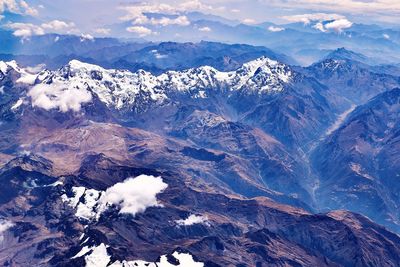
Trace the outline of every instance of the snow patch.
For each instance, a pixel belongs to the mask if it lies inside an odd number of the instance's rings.
[[[23,71],[22,73],[21,71],[21,77],[17,79],[17,81],[15,82],[29,85],[33,85],[35,83],[37,76],[37,74],[31,74]]]
[[[18,109],[23,103],[23,99],[19,99],[11,108],[12,111],[14,111]]]
[[[97,211],[96,213],[96,207],[98,204],[99,199],[101,195],[101,192],[93,189],[86,189],[83,197],[84,201],[83,203],[79,203],[77,206],[76,211],[76,216],[83,219],[90,220],[95,217],[99,215]]]
[[[6,74],[8,69],[8,66],[6,62],[2,61],[0,61],[0,71],[4,74]]]
[[[82,248],[80,252],[79,252],[74,256],[70,259],[73,259],[81,257],[85,255],[91,251],[92,251],[92,248],[90,248],[87,246],[86,246]]]
[[[167,256],[165,255],[161,256],[159,261],[157,262],[152,262],[154,263],[139,260],[137,261],[124,261],[122,262],[118,261],[110,265],[110,267],[126,267],[130,266],[147,267],[203,267],[205,263],[197,262],[193,259],[193,256],[187,253],[180,253],[176,251],[171,255],[180,263],[178,265],[174,265],[169,262]]]
[[[369,180],[374,180],[374,178],[368,174],[364,172],[364,171],[361,165],[357,163],[351,162],[350,165],[351,170],[359,176],[365,178]]]
[[[180,263],[177,265],[173,265],[169,263],[167,255],[161,256],[159,262],[147,262],[142,260],[128,261],[118,261],[111,263],[111,258],[107,251],[107,247],[109,247],[102,243],[100,245],[90,248],[86,246],[82,248],[80,252],[75,255],[72,259],[78,258],[84,256],[85,256],[86,267],[128,267],[132,266],[139,267],[203,267],[205,263],[197,262],[193,259],[193,256],[187,253],[181,253],[176,251],[171,255]]]
[[[285,30],[285,28],[281,27],[277,27],[272,25],[268,27],[268,30],[272,32],[280,32]]]
[[[103,243],[98,246],[93,248],[91,253],[89,255],[85,256],[86,266],[87,267],[106,267],[110,261],[111,257],[110,257],[107,252],[107,248]]]
[[[15,60],[13,60],[8,62],[0,61],[0,70],[3,74],[7,74],[10,70],[12,70],[16,71],[20,76],[15,82],[29,85],[33,85],[35,83],[37,76],[37,74],[32,72],[31,70],[33,69],[29,68],[25,68],[27,69],[21,68],[19,67]]]

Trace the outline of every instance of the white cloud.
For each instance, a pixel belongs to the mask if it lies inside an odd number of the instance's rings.
[[[331,30],[340,33],[345,29],[350,28],[354,24],[345,17],[345,16],[337,14],[323,13],[311,13],[309,14],[305,14],[286,16],[281,17],[290,22],[300,22],[306,25],[310,24],[312,22],[316,22],[312,27],[322,32],[327,32]]]
[[[198,29],[200,30],[198,31],[207,32],[211,32],[212,31],[210,27],[202,27]]]
[[[249,25],[256,24],[256,21],[253,19],[247,18],[243,20],[242,23],[247,24],[251,24]]]
[[[378,18],[385,18],[389,17],[392,22],[394,18],[398,18],[400,14],[400,1],[396,0],[338,0],[334,1],[330,0],[293,0],[289,1],[275,0],[262,0],[265,4],[276,7],[296,9],[296,8],[313,10],[320,11],[322,10],[330,12],[342,12],[354,14],[369,15],[373,15]]]
[[[384,36],[382,37],[388,40],[390,39],[390,35],[386,34],[381,35]]]
[[[92,100],[92,96],[90,92],[85,89],[81,88],[73,87],[73,84],[68,87],[64,84],[60,82],[54,82],[51,84],[39,84],[32,87],[28,93],[28,96],[31,98],[32,106],[42,108],[46,110],[57,109],[63,112],[73,111],[76,112],[80,111],[82,104],[90,102]]]
[[[121,6],[120,8],[127,13],[119,19],[126,21],[132,21],[133,26],[140,25],[157,25],[161,26],[176,25],[186,26],[190,24],[190,22],[188,18],[182,14],[191,11],[208,11],[213,10],[213,7],[204,4],[198,0],[194,0],[190,1],[184,1],[179,4],[173,5],[162,3],[161,4],[153,3],[155,4],[145,3],[130,5]],[[178,15],[174,18],[163,17],[159,19],[147,17],[146,13],[155,13],[169,15]]]
[[[95,33],[103,35],[109,35],[111,33],[111,29],[107,28],[98,28],[94,30]]]
[[[152,18],[147,20],[147,21],[140,23],[136,23],[139,24],[147,24],[164,26],[173,25],[185,26],[190,25],[190,23],[189,19],[185,16],[179,16],[175,18],[173,18],[163,17],[159,19]]]
[[[39,14],[38,10],[30,6],[29,6],[27,2],[23,0],[20,0],[20,5],[23,10],[23,12],[27,15],[33,16],[37,16]]]
[[[313,21],[317,21],[320,22],[324,21],[335,20],[343,19],[346,18],[342,15],[337,14],[321,13],[311,13],[309,14],[301,14],[297,15],[283,16],[282,18],[290,22],[294,22],[295,23],[300,22],[305,24],[309,24]]]
[[[188,218],[175,221],[178,225],[183,226],[190,226],[196,224],[204,224],[208,225],[208,218],[205,216],[200,216],[192,214],[188,217]]]
[[[73,29],[75,26],[76,25],[72,22],[68,23],[64,21],[56,20],[54,20],[49,22],[41,24],[41,27],[47,30],[60,32],[61,31]]]
[[[338,33],[342,32],[345,29],[350,28],[353,24],[353,23],[346,19],[341,19],[325,24],[324,27],[329,30],[333,30]]]
[[[75,24],[72,22],[67,22],[58,20],[55,20],[37,25],[30,23],[10,23],[5,26],[15,31],[12,33],[16,36],[24,38],[28,38],[35,35],[43,35],[47,33],[73,33],[79,31],[75,28]]]
[[[6,25],[11,29],[14,30],[13,35],[17,36],[18,37],[27,38],[33,35],[44,35],[45,33],[45,31],[39,26],[29,23],[10,23]]]
[[[268,30],[272,32],[278,32],[283,31],[286,29],[282,27],[276,27],[271,25],[271,26],[268,27]]]
[[[129,32],[137,34],[140,37],[144,37],[155,33],[150,29],[146,27],[142,26],[130,26],[132,27],[128,27],[125,29]]]
[[[0,0],[0,13],[2,13],[7,10],[14,13],[20,13],[20,9],[18,3],[14,0]]]
[[[181,11],[185,12],[198,10],[202,11],[211,10],[214,8],[212,6],[204,4],[201,1],[197,0],[192,0],[190,1],[186,1],[182,3],[178,6],[178,10]]]
[[[24,68],[28,73],[33,74],[38,74],[38,73],[46,68],[46,65],[44,64],[39,64],[32,66],[28,66]]]
[[[318,30],[322,32],[326,32],[327,31],[324,26],[322,22],[320,22],[316,23],[313,27],[313,28]]]
[[[38,15],[38,10],[28,4],[25,0],[18,0],[20,1],[14,0],[0,0],[0,13],[2,13],[5,11],[9,11],[13,13],[25,15],[36,16]]]
[[[14,224],[6,220],[0,220],[0,234],[2,234],[14,225]]]
[[[0,242],[2,242],[4,238],[4,232],[5,232],[10,228],[14,226],[14,224],[13,223],[6,220],[0,220]]]
[[[231,9],[231,12],[234,13],[240,13],[240,10],[238,9]]]
[[[156,13],[170,14],[174,14],[176,13],[176,9],[170,5],[166,4],[137,4],[133,5],[129,5],[120,7],[120,9],[124,10],[127,14],[125,16],[121,17],[121,20],[128,21],[132,21],[141,20],[145,21],[149,19],[148,18],[145,14],[146,13],[151,13],[149,12]]]
[[[107,189],[101,197],[99,201],[101,205],[115,205],[120,207],[120,213],[125,213],[135,215],[138,213],[143,212],[149,207],[157,207],[162,206],[158,203],[156,195],[160,193],[166,189],[168,185],[164,183],[161,177],[157,177],[145,175],[141,175],[135,178],[127,178],[124,182],[115,184],[115,185]]]
[[[87,189],[84,187],[74,187],[72,188],[74,195],[73,197],[67,197],[65,194],[61,197],[63,201],[76,210],[75,216],[87,220],[99,219],[100,215],[109,207],[114,205],[119,208],[119,214],[131,214],[134,216],[138,213],[142,213],[149,207],[162,207],[162,205],[158,203],[157,195],[165,190],[169,186],[165,183],[164,183],[161,177],[157,177],[145,175],[141,175],[134,178],[129,178],[122,182],[112,186],[105,191],[99,191],[92,189]]]

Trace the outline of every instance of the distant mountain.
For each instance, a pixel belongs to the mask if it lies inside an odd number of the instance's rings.
[[[379,67],[372,67],[354,59],[358,59],[362,60],[364,58],[362,55],[356,54],[342,50],[333,53],[325,59],[310,66],[305,69],[305,73],[315,78],[324,84],[326,84],[331,92],[345,98],[351,103],[358,104],[363,103],[373,97],[380,93],[394,88],[398,86],[400,81],[398,76],[387,74],[383,71],[379,71]]]
[[[247,25],[235,20],[231,20],[218,16],[197,12],[181,13],[191,22],[183,25],[167,25],[161,28],[156,25],[144,25],[156,34],[141,36],[125,30],[132,25],[131,21],[126,21],[106,26],[111,29],[112,35],[125,43],[143,43],[152,42],[156,43],[168,41],[184,43],[190,42],[197,43],[203,41],[229,43],[236,43],[267,47],[279,54],[284,54],[296,59],[297,63],[303,65],[309,65],[325,57],[327,51],[332,51],[340,47],[363,54],[372,60],[368,62],[374,65],[387,64],[395,64],[400,62],[400,50],[399,46],[400,34],[398,29],[379,26],[353,23],[351,27],[339,32],[331,31],[322,31],[315,28],[316,21],[306,24],[299,22],[278,25],[270,22],[266,22],[253,25]],[[47,49],[49,54],[53,55],[59,52],[65,55],[72,54],[84,57],[84,51],[88,52],[88,42],[78,45],[77,40],[81,40],[80,36],[76,36],[76,40],[72,40],[70,36],[66,37],[58,43],[57,49],[52,50],[52,46],[47,47],[37,46],[32,40],[37,38],[38,44],[49,45],[51,40],[58,37],[50,38],[46,35],[29,38],[32,42],[27,42],[23,45],[19,44],[19,38],[13,36],[13,40],[0,38],[5,41],[1,48],[5,50],[0,52],[8,54],[16,51],[20,54],[29,54],[39,48]],[[97,38],[96,46],[92,44],[92,51],[101,49],[101,45],[108,47],[112,38]],[[145,14],[150,18],[176,18],[178,15],[149,12]],[[24,16],[13,17],[13,21],[27,22],[39,24],[34,17]],[[326,24],[333,21],[322,21]],[[7,29],[4,22],[2,28]],[[8,21],[3,18],[3,22]]]
[[[157,74],[170,70],[181,70],[208,65],[224,71],[234,70],[238,68],[244,63],[263,56],[289,64],[296,64],[295,60],[283,54],[275,52],[265,47],[236,44],[232,45],[212,42],[186,43],[166,42],[159,43],[141,42],[127,42],[112,38],[96,38],[92,40],[82,40],[80,36],[49,34],[41,36],[36,36],[22,42],[10,32],[0,31],[3,37],[0,41],[0,61],[17,60],[21,65],[30,66],[44,63],[48,69],[57,69],[65,65],[71,60],[76,59],[109,68],[127,69],[131,71],[142,69]]]
[[[285,55],[277,53],[265,47],[234,44],[236,45],[230,45],[219,43],[202,41],[198,43],[185,43],[165,42],[155,45],[151,45],[139,50],[133,51],[117,60],[123,60],[129,64],[145,64],[152,65],[156,68],[163,70],[180,70],[207,65],[223,71],[229,71],[237,69],[244,63],[255,59],[259,57],[264,56],[288,64],[294,64],[295,60]],[[144,69],[151,71],[151,69]]]
[[[351,51],[344,48],[339,48],[331,52],[326,56],[325,56],[324,60],[331,59],[344,60],[348,60],[355,61],[366,64],[370,63],[371,59],[368,58],[362,54]]]
[[[316,20],[306,25],[301,22],[276,25],[275,23],[266,22],[253,25],[247,25],[242,23],[204,14],[198,12],[194,14],[186,14],[190,21],[189,25],[170,25],[160,29],[153,25],[145,25],[150,29],[158,34],[144,37],[153,42],[166,41],[193,42],[208,41],[230,43],[240,43],[267,47],[296,59],[302,65],[309,65],[316,61],[320,60],[325,56],[326,51],[331,51],[341,47],[363,54],[374,59],[374,64],[391,64],[400,62],[400,52],[398,44],[398,31],[394,29],[386,29],[376,25],[367,25],[354,23],[351,27],[340,32],[330,31],[322,31],[315,28]],[[113,32],[118,35],[127,36],[126,28],[130,26],[130,22],[124,22],[113,26]],[[168,16],[163,14],[151,14],[151,16]],[[325,24],[333,21],[324,21]],[[135,33],[130,35],[135,38]]]

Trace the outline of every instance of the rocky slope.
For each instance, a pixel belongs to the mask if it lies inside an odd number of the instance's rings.
[[[342,125],[317,147],[313,156],[314,167],[319,171],[321,179],[317,194],[323,208],[329,209],[346,208],[366,215],[378,222],[396,229],[400,229],[398,208],[399,200],[398,194],[399,184],[398,180],[399,166],[399,147],[400,89],[397,88],[379,95],[353,111]]]
[[[74,60],[57,71],[46,70],[35,74],[21,68],[14,62],[0,62],[0,178],[4,193],[0,195],[0,263],[6,266],[20,266],[28,263],[41,266],[179,266],[186,262],[200,266],[397,266],[399,261],[400,237],[359,214],[334,209],[347,209],[361,213],[397,232],[396,180],[393,174],[398,172],[397,137],[398,89],[383,93],[362,106],[341,114],[351,103],[357,104],[395,84],[397,80],[391,76],[388,83],[383,73],[360,77],[372,79],[371,84],[380,86],[366,94],[357,91],[359,83],[348,84],[348,95],[341,95],[335,84],[320,76],[316,70],[296,68],[262,57],[231,71],[223,72],[207,66],[180,71],[171,71],[158,75],[143,71],[109,70]],[[321,65],[326,73],[332,73],[332,69]],[[338,75],[335,79],[339,84],[344,76]]]
[[[395,266],[399,260],[399,246],[400,238],[365,218],[348,212],[333,212],[326,214],[312,215],[302,210],[278,204],[264,198],[249,199],[196,190],[185,184],[178,172],[166,172],[121,165],[105,157],[88,158],[81,166],[81,170],[74,175],[51,177],[51,163],[42,158],[27,156],[14,160],[4,167],[0,176],[2,183],[10,194],[2,196],[0,213],[11,225],[2,233],[3,245],[0,250],[0,262],[6,266],[23,265],[27,263],[46,266],[98,266],[148,263],[162,261],[161,255],[169,254],[168,260],[171,264],[184,254],[202,266],[344,266]],[[155,196],[157,205],[148,204],[150,189],[143,193],[136,192],[137,200],[127,199],[115,202],[112,191],[125,196],[118,183],[126,183],[126,177],[139,176],[150,180],[152,188],[156,187],[156,176],[161,182],[161,190]],[[99,211],[99,203],[104,203],[105,199],[111,203],[97,216],[89,215]],[[131,213],[138,206],[136,201],[141,201],[146,209]],[[141,189],[144,184],[138,183],[133,188]]]

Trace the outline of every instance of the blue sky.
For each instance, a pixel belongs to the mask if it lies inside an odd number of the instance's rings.
[[[0,14],[9,11],[33,18],[26,24],[7,21],[5,17],[1,21],[21,36],[26,36],[50,32],[80,34],[84,34],[88,36],[112,36],[113,32],[110,26],[119,23],[127,23],[126,32],[142,37],[150,34],[148,25],[160,27],[171,25],[184,25],[190,23],[185,15],[188,12],[197,11],[208,14],[212,14],[239,21],[246,24],[254,24],[267,21],[280,24],[292,22],[304,22],[326,20],[338,20],[335,26],[344,27],[350,23],[363,23],[370,24],[375,23],[396,26],[400,23],[400,0],[261,0],[177,0],[153,1],[149,0],[145,2],[122,0],[0,0]],[[146,11],[176,16],[157,19],[147,17]]]

